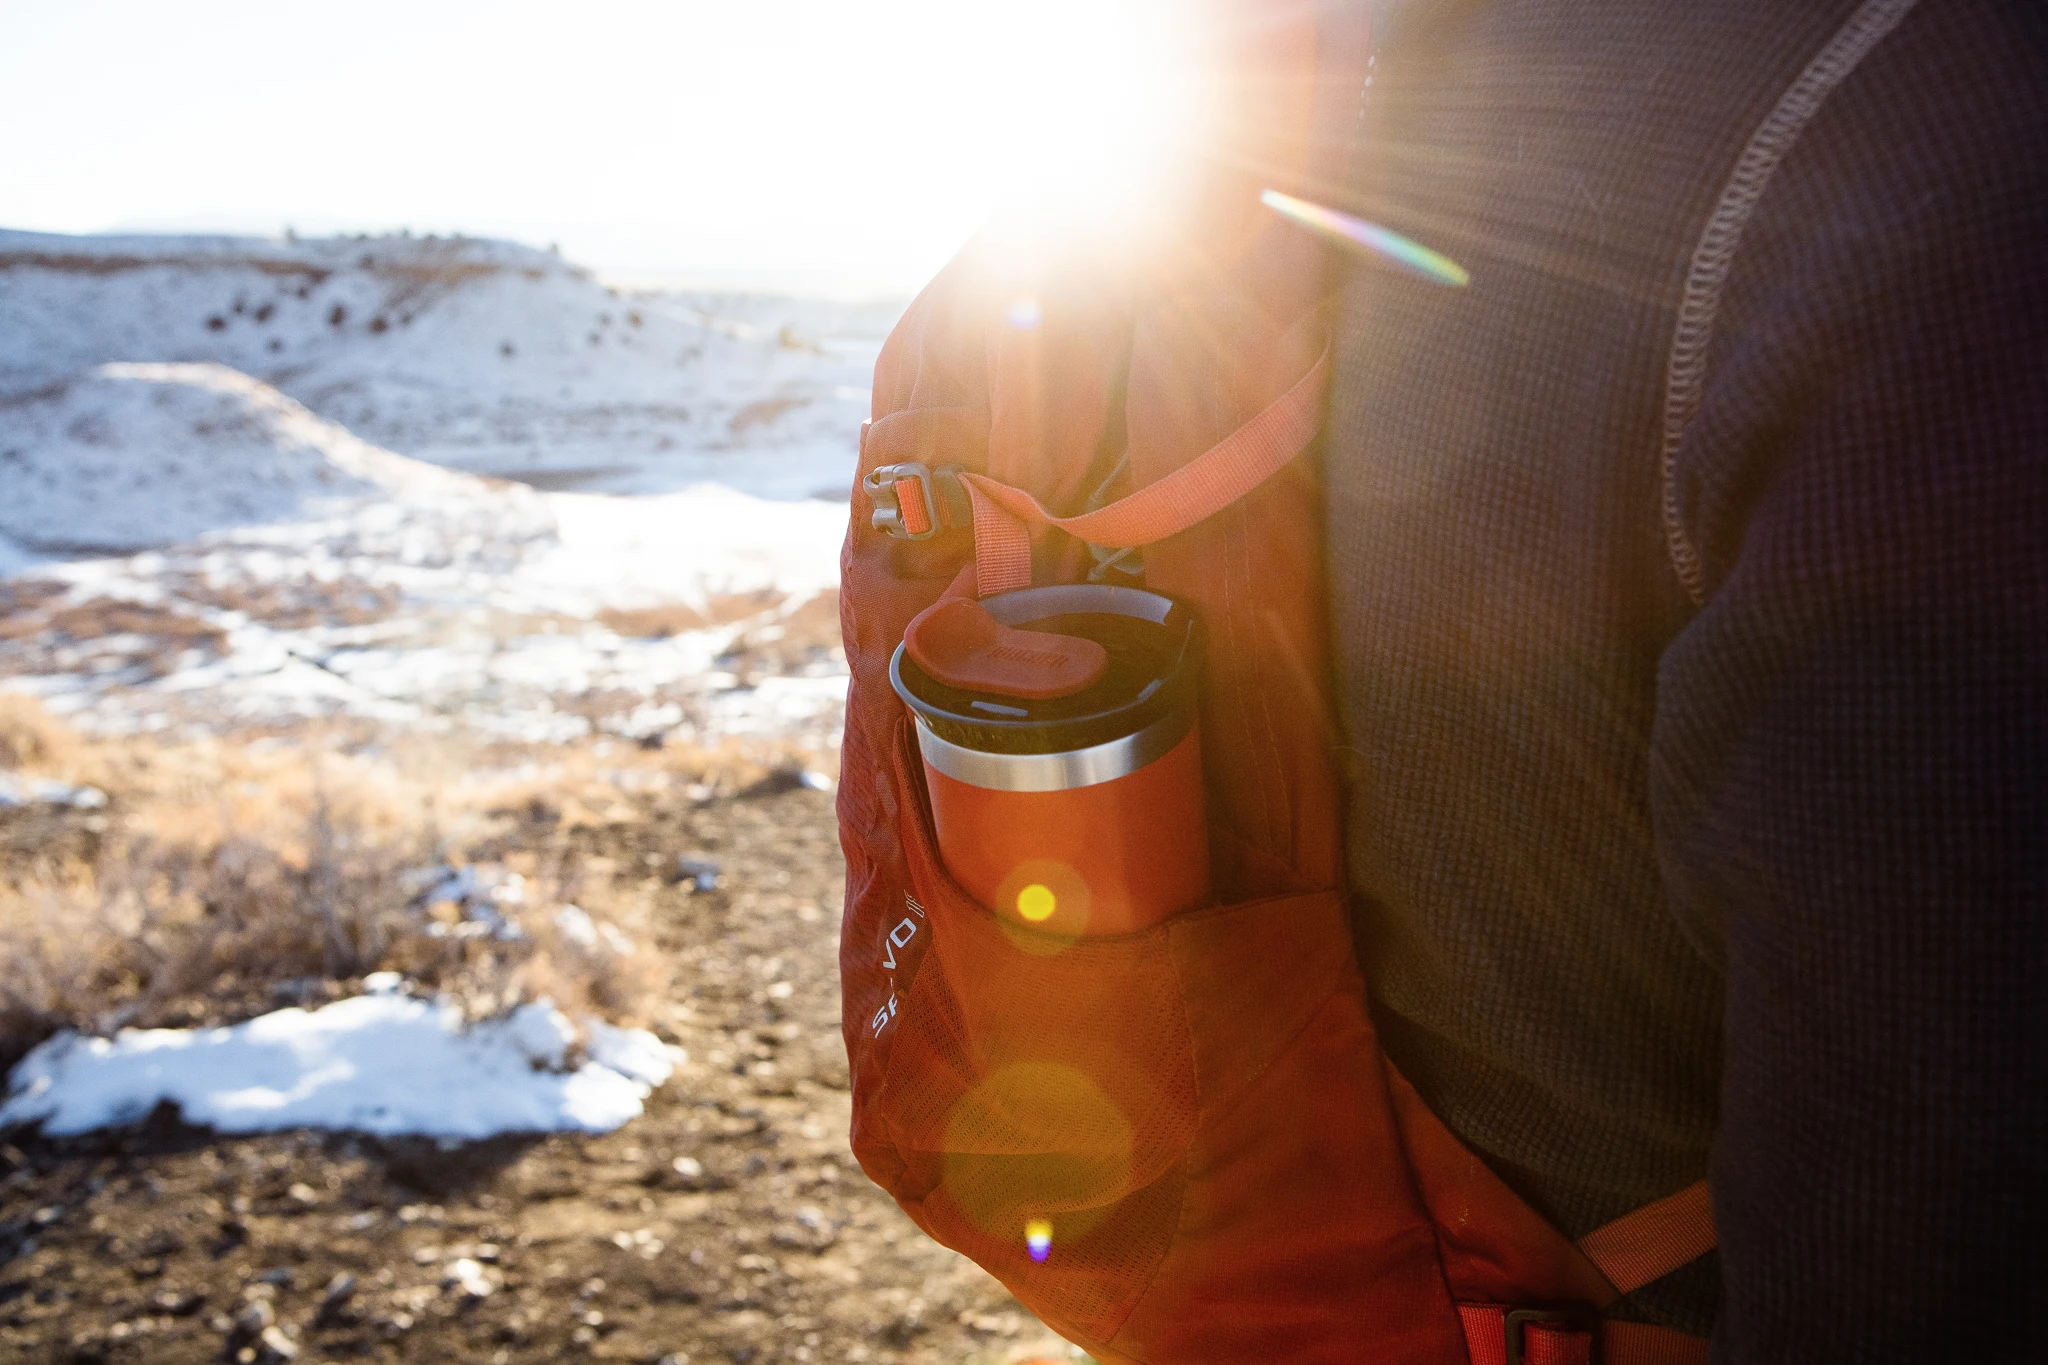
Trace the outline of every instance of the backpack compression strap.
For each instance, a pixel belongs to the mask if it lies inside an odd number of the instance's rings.
[[[1625,1215],[1583,1237],[1577,1245],[1622,1295],[1646,1285],[1713,1249],[1717,1239],[1707,1182],[1703,1180]]]
[[[1328,349],[1286,393],[1226,438],[1174,472],[1103,508],[1071,517],[1055,516],[1026,491],[956,467],[933,470],[923,465],[889,465],[872,470],[862,484],[876,508],[874,525],[889,534],[917,540],[952,522],[942,481],[956,479],[971,506],[976,548],[976,594],[982,597],[1031,585],[1030,526],[1053,526],[1093,545],[1119,549],[1147,545],[1179,533],[1239,500],[1285,466],[1311,442],[1320,426],[1323,393],[1329,372]]]
[[[1704,1365],[1707,1341],[1648,1324],[1601,1320],[1589,1305],[1514,1308],[1504,1304],[1459,1304],[1471,1365],[1682,1365]],[[1621,1294],[1627,1294],[1684,1265],[1713,1248],[1716,1238],[1707,1183],[1702,1181],[1625,1215],[1581,1238],[1577,1246]]]

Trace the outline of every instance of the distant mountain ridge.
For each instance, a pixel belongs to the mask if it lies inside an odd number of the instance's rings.
[[[555,269],[588,279],[591,272],[564,262],[555,254],[510,241],[460,236],[366,236],[261,238],[220,234],[55,234],[0,228],[0,270],[21,266],[102,274],[151,266],[217,267],[248,266],[271,273],[323,277],[341,268],[374,268],[377,262],[363,263],[362,255],[381,256],[386,273],[447,270],[476,274],[515,269],[536,277]]]

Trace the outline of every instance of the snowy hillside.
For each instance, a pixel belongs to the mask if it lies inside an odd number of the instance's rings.
[[[396,498],[442,507],[487,496],[477,481],[381,451],[247,375],[216,364],[110,363],[13,398],[0,398],[0,471],[8,492],[0,502],[0,532],[28,549],[62,554],[126,552],[171,544],[226,527],[320,517],[351,503]]]
[[[34,390],[107,362],[215,362],[254,376],[376,445],[449,467],[595,491],[660,492],[711,480],[767,497],[794,498],[845,487],[875,352],[895,307],[703,295],[621,294],[549,252],[494,240],[398,237],[273,240],[228,237],[74,236],[0,231],[0,395]]]
[[[831,597],[868,371],[894,306],[681,293],[621,296],[547,251],[476,239],[79,238],[0,231],[0,576],[0,687],[31,692],[82,724],[103,731],[208,729],[348,715],[404,726],[465,727],[546,742],[597,733],[691,739],[765,734],[829,748],[845,686]]]

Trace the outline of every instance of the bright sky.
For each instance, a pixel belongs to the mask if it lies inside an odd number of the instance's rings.
[[[614,273],[723,275],[857,288],[910,288],[925,279],[977,225],[1004,188],[1030,182],[1034,169],[1089,152],[1103,175],[1117,158],[1141,158],[1173,108],[1160,69],[1174,41],[1171,0],[435,0],[0,0],[0,226],[76,232],[124,228],[462,231],[560,243],[569,257]]]

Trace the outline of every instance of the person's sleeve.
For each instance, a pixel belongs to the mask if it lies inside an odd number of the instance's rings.
[[[1725,1070],[1712,1176],[1723,1280],[1718,1363],[2044,1359],[2048,1183],[2048,126],[2040,21],[1964,5],[1938,23],[1925,6],[1819,115],[1760,203],[1724,298],[1704,397],[1674,470],[1682,533],[1700,555],[1704,603],[1662,658],[1651,774],[1658,846],[1674,908],[1704,951],[1726,963]]]

